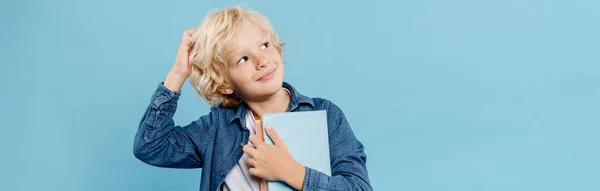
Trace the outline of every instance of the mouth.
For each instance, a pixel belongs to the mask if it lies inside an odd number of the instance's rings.
[[[273,77],[276,70],[276,68],[274,68],[264,74],[258,79],[256,80],[259,81],[264,81],[269,79]]]

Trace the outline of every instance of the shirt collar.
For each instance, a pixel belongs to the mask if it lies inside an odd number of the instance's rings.
[[[295,88],[288,83],[284,81],[282,87],[288,89],[290,93],[290,102],[288,106],[287,111],[292,111],[296,109],[300,104],[306,104],[312,107],[314,107],[314,103],[312,99],[299,93]],[[246,102],[241,102],[236,111],[233,117],[229,121],[230,123],[236,120],[237,119],[241,120],[242,124],[246,123],[245,122],[245,117],[246,113],[249,108],[247,104],[244,103]]]

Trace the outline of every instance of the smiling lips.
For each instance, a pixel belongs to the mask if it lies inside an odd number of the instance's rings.
[[[264,81],[269,79],[273,77],[275,72],[276,68],[274,68],[272,69],[266,73],[261,76],[257,81]]]

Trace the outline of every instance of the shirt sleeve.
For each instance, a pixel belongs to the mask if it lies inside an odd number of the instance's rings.
[[[203,163],[204,149],[207,140],[208,128],[212,126],[212,121],[211,114],[205,115],[185,126],[176,126],[173,117],[177,108],[177,102],[181,93],[179,92],[173,92],[160,83],[152,96],[151,101],[139,124],[138,130],[135,136],[133,150],[135,157],[144,162],[151,165],[160,167],[181,168],[201,168]]]
[[[304,181],[303,190],[372,190],[368,177],[366,166],[366,156],[362,143],[356,138],[349,125],[341,109],[331,102],[327,110],[328,118],[330,155],[332,174],[333,175],[329,176],[317,170],[306,167],[305,179]]]

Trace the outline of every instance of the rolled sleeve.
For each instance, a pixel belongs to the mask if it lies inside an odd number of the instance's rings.
[[[161,105],[171,102],[177,102],[181,94],[181,92],[175,92],[170,90],[164,86],[164,82],[161,82],[158,86],[152,97],[152,104],[153,108],[159,109]]]

